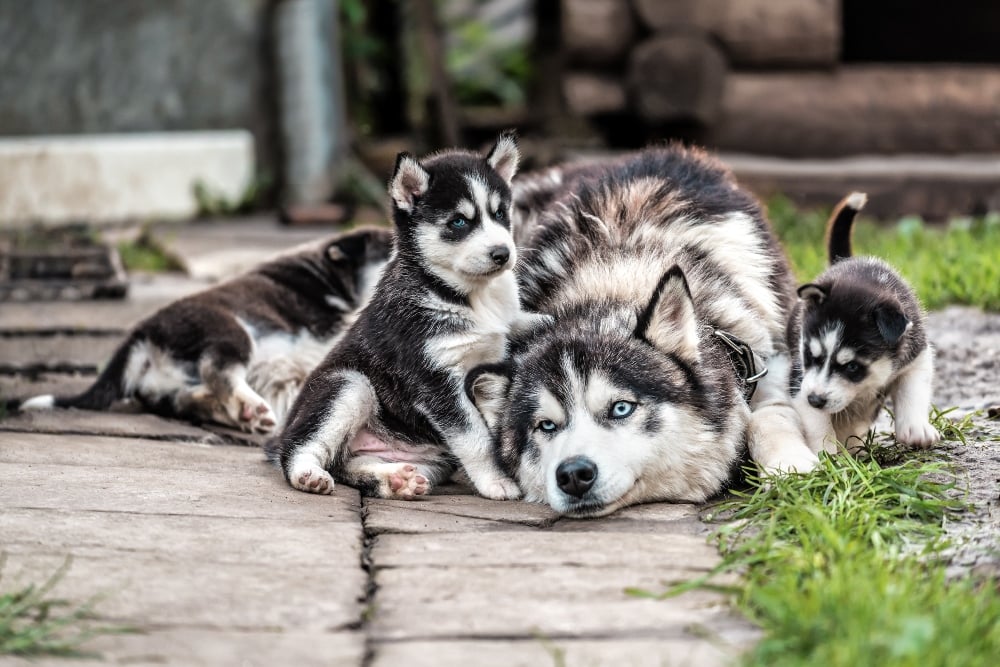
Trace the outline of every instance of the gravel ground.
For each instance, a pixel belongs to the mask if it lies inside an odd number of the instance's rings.
[[[970,570],[1000,576],[1000,417],[1000,313],[987,313],[971,308],[951,307],[929,315],[927,324],[930,338],[937,351],[936,385],[934,403],[940,408],[957,407],[953,415],[960,416],[974,412],[972,429],[967,435],[967,444],[946,441],[940,449],[967,476],[969,501],[973,506],[972,513],[949,526],[949,531],[957,545],[952,562],[955,573]]]

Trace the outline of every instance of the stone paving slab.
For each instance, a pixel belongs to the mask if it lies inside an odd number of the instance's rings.
[[[186,422],[165,419],[149,413],[105,412],[82,410],[59,410],[20,413],[0,420],[0,434],[5,431],[27,433],[65,434],[143,438],[170,439],[176,441],[210,442],[220,440],[219,436]]]
[[[293,629],[301,631],[330,631],[344,628],[359,621],[361,609],[358,600],[363,594],[367,579],[363,571],[353,563],[338,566],[319,559],[310,567],[282,568],[280,563],[227,563],[224,567],[190,558],[153,559],[124,551],[118,555],[99,558],[75,555],[69,570],[52,593],[68,599],[82,601],[101,596],[96,611],[98,617],[109,621],[159,627],[218,628],[254,630]],[[15,588],[46,580],[64,561],[65,553],[14,553],[8,555],[4,570],[4,585]]]
[[[96,379],[96,373],[43,373],[35,375],[0,375],[0,401],[12,398],[18,398],[22,399],[44,394],[52,394],[75,395],[87,389]],[[4,422],[0,419],[0,428],[4,427]]]
[[[8,372],[16,372],[34,369],[55,370],[66,368],[77,370],[102,368],[122,341],[119,336],[93,335],[86,334],[64,335],[60,334],[41,337],[29,336],[0,339],[0,368]]]
[[[546,506],[513,501],[494,501],[471,495],[452,495],[438,496],[432,495],[412,501],[366,499],[366,531],[371,534],[394,533],[472,532],[488,530],[508,530],[523,527],[537,527],[551,524],[557,517],[556,513]]]
[[[11,554],[54,553],[68,552],[90,558],[111,558],[123,556],[123,551],[138,558],[186,561],[201,564],[279,564],[283,567],[308,568],[322,562],[337,568],[352,567],[361,563],[362,537],[360,522],[337,522],[321,517],[300,520],[243,518],[142,514],[65,510],[7,509],[0,513],[0,533],[3,537],[3,550]]]
[[[208,287],[211,283],[201,280],[195,280],[181,274],[129,274],[129,291],[126,299],[116,300],[28,302],[5,302],[0,309],[0,332],[75,331],[115,331],[123,333],[140,320],[160,308],[177,299]]]
[[[704,538],[681,534],[617,534],[609,539],[601,529],[605,521],[592,522],[593,532],[555,533],[546,531],[415,535],[383,535],[378,537],[372,552],[372,558],[377,568],[404,568],[426,566],[471,568],[513,566],[518,568],[540,566],[646,568],[673,568],[682,562],[687,570],[708,571],[719,562],[718,552]]]
[[[292,631],[254,632],[198,630],[194,629],[158,629],[142,634],[130,634],[101,637],[87,644],[87,650],[102,657],[93,659],[35,658],[0,658],[0,664],[18,667],[86,667],[110,664],[125,664],[138,667],[216,667],[232,665],[243,667],[272,667],[278,665],[293,665],[297,667],[361,666],[365,651],[364,638],[361,632],[341,632],[333,633]]]
[[[105,466],[0,463],[0,507],[28,509],[66,509],[145,514],[182,514],[239,518],[308,519],[321,518],[344,522],[358,520],[358,493],[347,487],[341,487],[331,496],[319,496],[298,492],[291,488],[271,465],[260,461],[252,462],[235,457],[228,460],[221,458],[205,465],[203,470],[174,469],[170,470],[126,466],[111,468]]]
[[[691,638],[665,639],[553,640],[539,637],[519,640],[497,641],[408,641],[377,643],[371,667],[396,667],[400,665],[415,667],[537,667],[566,665],[572,667],[720,667],[731,664],[740,647]]]
[[[383,569],[376,572],[375,614],[369,628],[374,640],[532,637],[539,635],[573,638],[628,636],[681,637],[692,624],[711,630],[714,624],[732,624],[732,614],[721,594],[696,590],[666,601],[638,598],[625,594],[626,587],[660,592],[666,584],[684,581],[703,572],[682,560],[673,567],[641,568],[609,568],[554,566],[517,567],[513,560],[505,567],[415,567]]]

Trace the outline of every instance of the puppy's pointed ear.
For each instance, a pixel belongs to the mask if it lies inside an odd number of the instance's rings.
[[[517,143],[516,132],[509,130],[501,134],[487,157],[487,162],[509,186],[517,171],[520,160],[520,153]]]
[[[636,336],[646,341],[661,351],[673,353],[688,362],[697,362],[700,357],[698,349],[698,323],[690,290],[683,272],[680,267],[675,265],[663,275],[658,283],[648,304],[639,316],[635,332]]]
[[[370,232],[366,231],[357,231],[346,234],[334,240],[327,246],[326,253],[328,258],[331,262],[338,263],[350,261],[361,262],[364,258],[365,250],[369,240]]]
[[[805,284],[798,288],[797,293],[800,299],[810,302],[813,305],[819,305],[824,302],[828,295],[827,289],[821,286],[814,284]]]
[[[874,319],[880,334],[887,343],[891,345],[896,344],[906,331],[912,326],[912,322],[908,319],[898,306],[894,304],[884,304],[877,307],[874,314]]]
[[[408,213],[413,210],[416,200],[428,191],[430,179],[430,175],[411,154],[402,151],[397,157],[393,175],[389,184],[389,193],[395,206]]]
[[[511,367],[506,364],[484,364],[471,369],[465,379],[465,391],[467,396],[478,409],[491,432],[496,432],[503,414],[510,385]]]

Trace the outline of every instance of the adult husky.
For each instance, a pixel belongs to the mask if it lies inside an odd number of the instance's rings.
[[[788,395],[788,356],[784,341],[785,325],[795,292],[788,264],[755,198],[738,187],[729,171],[702,152],[671,147],[648,150],[602,167],[573,170],[560,179],[547,172],[541,188],[527,180],[521,187],[534,189],[533,200],[549,202],[519,237],[526,239],[519,279],[524,308],[554,315],[554,323],[513,338],[508,365],[476,368],[467,376],[466,389],[498,436],[498,456],[507,473],[516,478],[527,500],[549,503],[556,511],[577,516],[605,515],[624,505],[657,500],[702,501],[723,490],[748,452],[764,470],[808,470],[817,464]],[[767,374],[757,382],[752,381],[766,366]]]

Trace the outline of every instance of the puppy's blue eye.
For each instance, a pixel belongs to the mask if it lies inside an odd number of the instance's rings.
[[[543,419],[538,422],[537,429],[543,432],[548,433],[552,433],[558,430],[558,425],[554,422],[547,419]]]
[[[636,407],[636,403],[622,400],[614,403],[610,408],[608,416],[612,419],[622,419],[631,415],[634,411]]]
[[[860,370],[860,366],[857,362],[851,361],[843,366],[844,371],[848,373],[855,373]]]
[[[455,230],[459,230],[463,229],[467,227],[469,223],[465,218],[458,217],[458,218],[453,219],[448,223],[451,228]]]
[[[494,214],[494,218],[497,220],[503,220],[506,214],[503,208],[501,207],[496,210]]]

